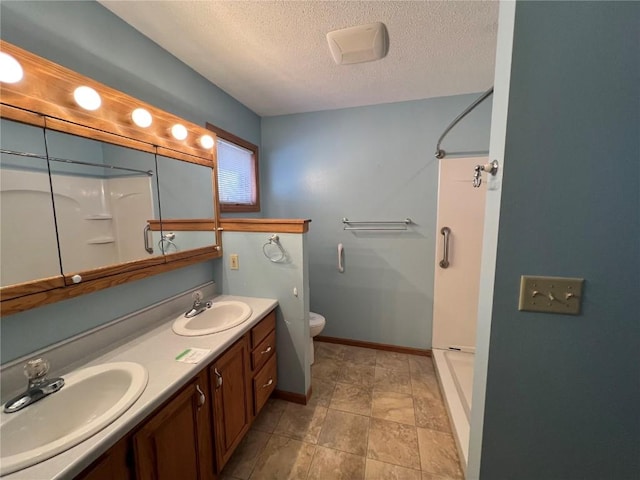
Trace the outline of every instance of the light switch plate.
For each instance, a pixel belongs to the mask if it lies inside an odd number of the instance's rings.
[[[534,276],[522,275],[521,279],[519,305],[519,311],[526,311],[569,314],[576,315],[580,313],[582,298],[582,294],[584,278],[577,278]]]
[[[238,270],[239,268],[239,258],[238,254],[231,254],[230,257],[230,269],[233,270]]]

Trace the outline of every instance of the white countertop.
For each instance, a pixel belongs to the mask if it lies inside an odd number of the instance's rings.
[[[148,384],[141,396],[126,412],[111,424],[93,436],[68,450],[36,465],[2,477],[8,480],[39,480],[70,479],[79,474],[96,459],[141,422],[159,406],[262,319],[278,304],[277,300],[260,298],[220,295],[214,301],[237,300],[247,303],[252,309],[252,315],[247,321],[231,329],[210,335],[190,337],[176,335],[170,328],[175,317],[167,318],[164,323],[86,364],[90,366],[111,362],[125,361],[136,362],[146,367],[148,371]],[[182,363],[174,360],[178,354],[191,347],[211,350],[210,354],[197,364]]]

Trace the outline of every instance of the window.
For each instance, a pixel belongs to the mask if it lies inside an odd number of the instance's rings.
[[[226,131],[207,123],[207,128],[215,132],[218,137],[217,147],[218,177],[218,192],[221,212],[255,212],[260,211],[258,166],[258,147]]]

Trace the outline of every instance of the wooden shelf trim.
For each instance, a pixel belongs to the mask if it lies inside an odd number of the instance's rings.
[[[147,220],[151,231],[160,231],[164,230],[181,231],[215,231],[216,229],[215,219],[208,218],[206,219],[176,219],[154,220]]]
[[[154,265],[116,274],[102,278],[65,286],[10,299],[4,300],[0,306],[2,315],[7,315],[75,297],[148,277],[212,259],[221,257],[222,253],[213,247],[209,247],[209,251],[205,253]]]
[[[89,270],[74,272],[65,275],[65,281],[66,285],[76,285],[72,278],[76,275],[80,275],[82,283],[88,281],[132,271],[139,270],[143,268],[164,263],[167,261],[161,254],[152,257],[101,267]]]
[[[2,103],[0,106],[0,117],[31,125],[44,128],[45,124],[45,117],[36,113],[13,107]]]
[[[308,232],[311,219],[255,219],[221,218],[220,224],[224,231],[241,232],[263,232],[286,233],[297,233],[299,234]]]
[[[24,282],[19,284],[10,285],[0,288],[0,301],[3,302],[10,299],[32,294],[35,293],[54,289],[64,287],[65,281],[63,276],[61,275],[47,278]]]

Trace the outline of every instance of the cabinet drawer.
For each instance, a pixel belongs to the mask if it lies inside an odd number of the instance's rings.
[[[256,416],[260,411],[275,388],[277,383],[277,367],[276,356],[272,355],[265,365],[255,376],[253,380],[254,412]]]
[[[258,324],[252,328],[251,333],[251,349],[256,348],[265,338],[271,331],[275,329],[275,323],[276,319],[275,310],[273,310],[262,320]]]
[[[268,359],[274,354],[276,346],[275,341],[276,341],[275,330],[272,330],[262,342],[253,350],[251,354],[252,366],[253,371],[257,371],[261,366],[265,364]]]

